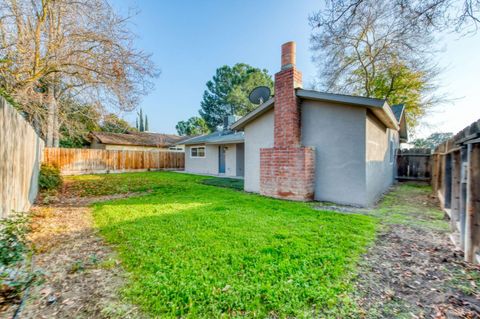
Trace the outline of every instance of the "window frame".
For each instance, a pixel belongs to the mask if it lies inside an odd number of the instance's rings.
[[[205,158],[206,156],[206,147],[204,146],[193,146],[189,148],[191,149],[190,150],[189,155],[190,153],[190,158]],[[199,149],[203,149],[203,156],[198,156],[198,151]],[[196,149],[197,151],[197,155],[194,156],[193,154],[193,150]]]
[[[396,147],[395,142],[393,138],[390,138],[389,142],[390,150],[390,160],[389,162],[391,165],[395,163],[396,153]]]

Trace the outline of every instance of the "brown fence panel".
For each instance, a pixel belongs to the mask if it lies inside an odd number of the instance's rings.
[[[431,149],[407,149],[405,150],[399,150],[399,153],[397,155],[397,180],[407,180],[430,181],[432,174],[432,166]]]
[[[441,207],[450,217],[453,234],[452,238],[457,246],[465,252],[465,261],[477,263],[480,261],[480,120],[473,123],[436,148],[433,155],[433,170],[432,183],[434,194],[438,197]]]
[[[57,148],[45,148],[44,153],[44,163],[50,164],[59,167],[63,175],[73,175],[103,173],[112,173],[156,170],[184,170],[184,152],[162,151],[105,150],[93,149],[79,149]]]

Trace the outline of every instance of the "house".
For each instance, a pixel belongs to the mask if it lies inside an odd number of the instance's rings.
[[[372,205],[395,180],[396,160],[395,155],[400,142],[407,140],[407,131],[403,104],[391,107],[386,100],[320,92],[302,89],[302,75],[295,65],[295,42],[288,42],[282,46],[281,69],[275,76],[275,96],[230,126],[231,131],[244,132],[244,168],[245,190],[273,197],[294,200],[316,200],[363,206]]]
[[[107,132],[90,132],[89,137],[90,143],[90,148],[94,149],[117,150],[161,150],[180,151],[184,151],[183,146],[177,144],[186,139],[186,137],[168,134],[164,134],[144,132],[113,133]]]
[[[400,143],[407,141],[407,129],[404,104],[390,106],[386,100],[321,92],[302,89],[302,76],[295,66],[295,42],[288,42],[282,46],[281,70],[275,76],[275,95],[248,114],[218,132],[185,140],[185,171],[195,173],[228,176],[244,176],[246,191],[283,199],[329,201],[348,205],[367,206],[373,204],[390,186],[395,181],[396,163],[396,152]]]
[[[181,144],[185,146],[185,171],[193,173],[234,177],[242,177],[244,174],[244,133],[231,131],[226,127],[221,131],[184,140]],[[231,123],[228,121],[227,126]]]

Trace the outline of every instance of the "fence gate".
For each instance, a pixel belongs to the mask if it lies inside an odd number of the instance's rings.
[[[407,149],[403,150],[399,150],[397,156],[397,180],[410,180],[423,181],[430,182],[432,174],[431,155],[431,149]]]

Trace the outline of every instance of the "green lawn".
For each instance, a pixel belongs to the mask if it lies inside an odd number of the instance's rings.
[[[69,177],[80,194],[104,195],[111,193],[153,190],[149,195],[101,203],[94,205],[94,219],[103,236],[116,248],[123,266],[131,274],[129,283],[123,294],[150,315],[163,318],[178,317],[196,318],[239,317],[279,318],[292,317],[345,317],[353,305],[348,296],[352,286],[351,281],[358,257],[373,240],[376,226],[376,219],[366,216],[341,214],[314,210],[307,204],[271,199],[223,187],[210,186],[204,183],[206,177],[164,172]]]
[[[394,190],[384,195],[377,208],[373,210],[371,215],[380,218],[384,224],[402,224],[417,227],[433,229],[439,231],[449,231],[449,225],[445,220],[445,213],[438,207],[428,202],[432,193],[432,188],[428,185],[411,182],[398,184]]]

